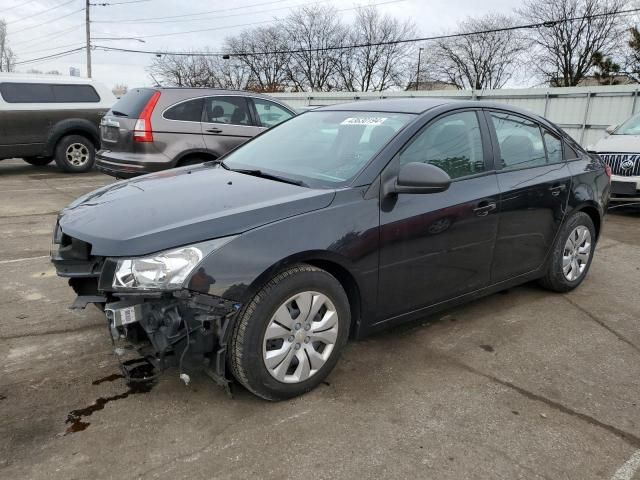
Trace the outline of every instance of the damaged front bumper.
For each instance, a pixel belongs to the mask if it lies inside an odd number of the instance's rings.
[[[63,237],[57,227],[51,257],[59,276],[67,277],[77,296],[71,308],[83,309],[91,302],[104,311],[113,345],[123,373],[128,380],[134,380],[128,366],[136,363],[134,358],[126,359],[133,354],[138,358],[143,357],[160,373],[171,367],[178,367],[182,379],[188,382],[189,376],[185,372],[201,370],[229,392],[230,379],[227,374],[226,361],[226,350],[235,317],[241,305],[237,302],[187,289],[164,291],[121,292],[110,289],[115,263],[111,258],[92,256],[90,246],[81,241]]]
[[[170,293],[163,293],[152,296],[141,294],[120,296],[104,304],[104,309],[114,347],[114,351],[122,363],[128,352],[135,350],[161,372],[171,367],[178,367],[182,378],[188,380],[185,371],[201,370],[228,391],[229,387],[229,380],[226,373],[226,349],[234,317],[240,307],[238,303],[204,294],[183,290]]]

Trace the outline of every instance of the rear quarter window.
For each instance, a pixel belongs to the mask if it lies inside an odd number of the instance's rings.
[[[0,84],[0,94],[7,103],[93,103],[101,101],[99,95],[91,85],[72,85],[56,84],[7,82]]]
[[[185,101],[171,107],[165,111],[163,115],[165,119],[182,121],[197,122],[201,122],[202,116],[202,112],[204,100],[201,98]]]

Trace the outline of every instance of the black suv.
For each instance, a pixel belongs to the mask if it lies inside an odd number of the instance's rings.
[[[266,399],[280,399],[304,393],[319,384],[331,372],[349,336],[355,338],[532,280],[557,293],[572,290],[584,280],[591,264],[609,198],[611,172],[598,157],[589,155],[556,125],[526,111],[493,103],[418,98],[361,102],[329,106],[306,112],[249,141],[221,160],[159,173],[104,187],[77,200],[60,213],[52,259],[60,276],[67,277],[78,295],[76,306],[95,303],[105,310],[117,353],[130,352],[119,343],[132,342],[157,369],[177,364],[184,379],[190,369],[201,368],[224,386],[232,376],[252,392]]]
[[[66,172],[86,172],[92,168],[95,160],[95,153],[100,144],[98,125],[102,117],[116,101],[113,93],[100,83],[90,80],[72,77],[4,74],[0,74],[0,159],[18,157],[35,166],[44,166],[55,160],[57,165]]]

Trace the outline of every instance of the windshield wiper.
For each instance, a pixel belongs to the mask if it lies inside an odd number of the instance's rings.
[[[239,173],[250,175],[262,178],[269,179],[308,188],[310,186],[301,180],[284,177],[264,172],[258,169],[233,169],[226,167],[232,171]]]
[[[111,110],[111,114],[115,116],[124,117],[129,117],[129,115],[123,112],[122,112],[115,110]]]
[[[222,160],[214,159],[216,160],[212,160],[202,163],[205,165],[209,166],[213,166],[218,165],[227,170],[231,170],[231,168],[227,165],[225,164],[223,160]]]

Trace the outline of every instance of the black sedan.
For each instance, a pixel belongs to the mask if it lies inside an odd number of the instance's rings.
[[[532,280],[558,293],[574,289],[584,280],[592,260],[609,197],[610,171],[555,125],[535,115],[503,105],[435,99],[400,99],[362,102],[325,107],[306,112],[256,137],[221,160],[149,175],[107,186],[76,200],[60,214],[55,233],[52,259],[60,276],[67,277],[77,293],[76,308],[95,303],[106,312],[115,348],[125,372],[129,372],[122,345],[130,342],[158,371],[175,365],[186,382],[192,369],[202,369],[225,387],[233,378],[260,397],[273,400],[299,395],[317,386],[334,368],[346,341]]]

